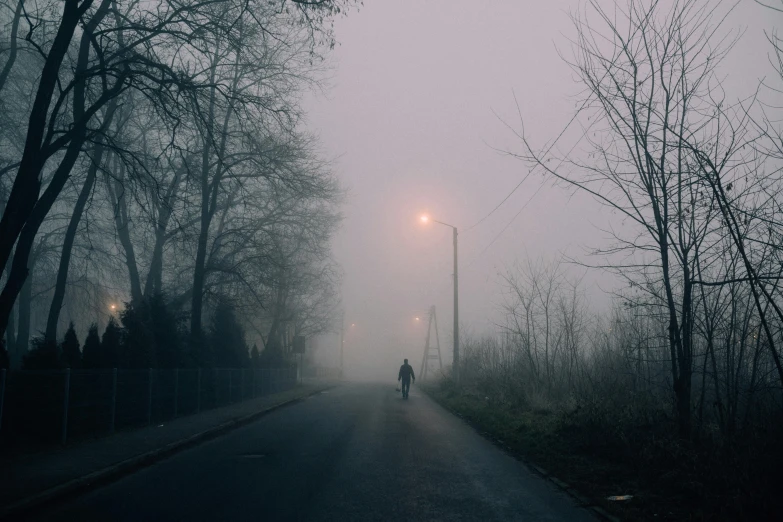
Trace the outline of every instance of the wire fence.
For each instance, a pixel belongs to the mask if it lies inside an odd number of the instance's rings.
[[[304,365],[302,372],[303,377],[321,379],[327,379],[334,380],[339,379],[341,373],[339,368],[327,367],[312,365]]]
[[[224,406],[290,389],[297,384],[297,368],[272,369],[130,369],[15,371],[0,370],[0,439],[3,445],[26,445],[65,444],[70,441],[111,434],[115,431],[159,423],[205,410]]]

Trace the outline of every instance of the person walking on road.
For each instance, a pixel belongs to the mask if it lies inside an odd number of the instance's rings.
[[[407,399],[411,383],[411,381],[415,382],[415,377],[413,369],[408,363],[408,359],[404,359],[404,364],[400,368],[398,376],[398,381],[402,381],[402,394],[404,399]]]

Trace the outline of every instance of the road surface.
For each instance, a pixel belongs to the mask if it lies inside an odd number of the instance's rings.
[[[578,521],[594,520],[588,512],[576,506],[571,498],[478,435],[473,429],[441,408],[414,386],[407,402],[402,400],[391,384],[346,384],[264,416],[256,422],[61,505],[41,515],[41,520],[82,521],[245,521],[290,520],[313,521],[373,521],[463,520]]]

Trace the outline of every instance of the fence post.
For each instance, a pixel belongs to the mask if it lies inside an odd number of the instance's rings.
[[[240,402],[244,401],[245,399],[244,388],[245,390],[245,369],[241,369],[240,372]]]
[[[66,445],[67,439],[68,416],[69,404],[70,378],[71,372],[70,368],[66,368],[65,372],[64,385],[64,394],[63,411],[62,426],[61,441],[62,445]]]
[[[232,375],[232,370],[228,368],[228,404],[232,404],[232,380],[233,382]]]
[[[173,417],[176,418],[178,411],[178,369],[174,369],[174,402]]]
[[[6,383],[6,376],[7,370],[3,368],[0,372],[0,433],[2,428],[3,409],[4,403],[4,398]]]
[[[201,399],[201,368],[197,368],[197,390],[196,409],[196,413],[200,413]]]
[[[153,383],[153,370],[150,368],[148,371],[148,399],[147,420],[147,424],[150,425],[152,418],[152,405]]]
[[[117,368],[112,368],[112,380],[111,399],[110,422],[110,433],[114,433],[115,429],[116,415],[116,400],[117,378]]]

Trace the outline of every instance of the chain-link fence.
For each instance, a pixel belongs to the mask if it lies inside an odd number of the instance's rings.
[[[336,368],[312,365],[305,365],[302,370],[303,377],[321,379],[328,379],[335,380],[340,378],[340,369]]]
[[[162,369],[134,370],[128,369],[21,371],[0,371],[0,437],[4,445],[34,445],[60,443],[109,434],[115,431],[167,421],[177,417],[231,404],[293,388],[297,381],[297,369],[293,367],[276,369]]]

